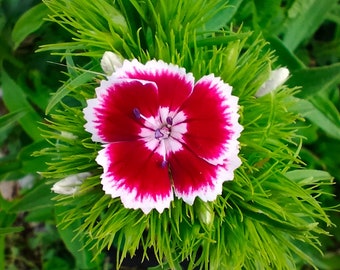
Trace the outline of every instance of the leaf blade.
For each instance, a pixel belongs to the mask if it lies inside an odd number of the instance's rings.
[[[40,28],[44,23],[44,18],[46,18],[48,14],[48,9],[45,4],[41,3],[26,11],[20,18],[19,18],[14,27],[12,33],[12,40],[14,43],[14,49],[17,49],[22,42],[26,37],[34,32]]]
[[[300,69],[292,72],[292,76],[286,83],[288,86],[293,87],[298,86],[302,86],[301,92],[297,96],[305,98],[312,96],[319,92],[322,92],[335,86],[340,82],[340,63],[336,63],[328,66],[319,67],[306,69]]]
[[[39,114],[35,111],[28,101],[24,92],[22,88],[17,84],[15,82],[7,73],[3,68],[2,73],[2,79],[3,99],[6,106],[10,112],[14,112],[20,110],[25,110],[28,112],[23,116],[17,120],[25,131],[33,140],[38,141],[42,139],[42,137],[38,128],[38,123],[43,121]]]
[[[337,0],[325,0],[321,1],[317,0],[312,0],[308,1],[302,0],[296,0],[292,6],[288,11],[288,18],[286,22],[286,31],[284,34],[283,42],[289,50],[294,51],[298,46],[303,41],[311,36],[318,28],[325,19],[328,13],[333,7],[337,2]]]

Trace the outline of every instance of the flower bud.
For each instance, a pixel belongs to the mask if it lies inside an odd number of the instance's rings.
[[[65,178],[55,183],[51,189],[54,192],[59,194],[70,195],[74,194],[78,191],[79,187],[83,181],[85,179],[90,176],[90,173],[86,172],[82,172],[84,173],[80,173],[68,176]]]
[[[67,139],[74,140],[76,140],[78,137],[72,133],[70,132],[65,131],[61,131],[61,136]]]
[[[240,42],[238,39],[237,41],[231,42],[228,44],[226,48],[223,52],[224,55],[223,58],[224,65],[223,72],[221,75],[222,78],[228,78],[229,75],[232,74],[236,67],[239,56],[240,47]]]
[[[101,64],[102,70],[106,73],[104,74],[110,75],[116,70],[121,67],[123,63],[123,59],[118,55],[110,51],[106,51],[103,56],[101,60]]]
[[[214,216],[214,212],[212,204],[208,202],[204,202],[197,200],[197,202],[195,202],[195,208],[197,212],[199,220],[201,221],[201,223],[208,227],[211,227],[213,224]]]
[[[281,67],[281,68],[271,71],[269,79],[265,82],[263,84],[256,93],[255,95],[256,97],[260,97],[265,95],[269,93],[277,88],[283,84],[288,78],[289,74],[289,70],[285,67]]]

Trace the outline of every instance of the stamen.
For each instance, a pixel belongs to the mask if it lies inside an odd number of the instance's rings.
[[[169,116],[166,118],[166,121],[168,125],[172,125],[173,123],[173,118]]]
[[[163,168],[167,167],[168,163],[168,161],[167,160],[163,160],[161,164],[161,168]]]
[[[142,118],[141,117],[141,116],[140,112],[138,108],[134,108],[133,111],[134,116],[138,119]]]
[[[159,130],[161,129],[156,129],[155,132],[155,137],[156,139],[160,139],[165,135]]]
[[[133,108],[133,111],[132,109],[134,116],[138,119],[142,119],[149,123],[151,126],[154,126],[155,124],[151,122],[142,114],[141,113],[139,109],[137,108]]]

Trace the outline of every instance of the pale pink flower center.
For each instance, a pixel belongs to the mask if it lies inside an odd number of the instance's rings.
[[[185,123],[186,117],[183,112],[174,112],[170,111],[168,107],[161,107],[158,114],[154,117],[146,117],[140,112],[138,108],[134,108],[133,112],[136,118],[142,121],[144,120],[143,126],[139,134],[140,138],[145,142],[146,147],[152,151],[154,151],[163,157],[163,161],[161,165],[163,168],[168,164],[167,159],[170,153],[173,153],[183,149],[182,142],[183,144],[183,135],[187,130],[187,124]]]

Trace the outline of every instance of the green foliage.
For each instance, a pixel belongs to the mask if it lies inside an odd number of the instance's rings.
[[[262,32],[269,43],[270,47],[276,50],[277,64],[290,68],[291,76],[287,83],[290,86],[302,86],[297,96],[302,99],[291,109],[307,119],[299,133],[303,135],[306,139],[300,155],[310,169],[324,169],[330,172],[336,179],[336,186],[324,189],[331,193],[339,194],[340,164],[336,155],[340,137],[339,130],[339,107],[340,103],[338,86],[339,82],[338,70],[339,54],[340,5],[335,1],[293,1],[278,1],[275,7],[266,9],[267,1],[251,1],[240,7],[240,11],[235,14],[234,21],[239,23],[243,22],[244,27],[248,27]],[[337,269],[338,265],[335,259],[327,261],[326,258],[332,258],[337,255],[331,250],[336,249],[337,244],[326,241],[323,248],[327,252],[325,257],[312,253],[318,269]],[[330,218],[339,225],[339,216],[337,212],[330,212]],[[338,198],[325,200],[324,205],[336,205]],[[340,235],[339,229],[328,229],[332,235]],[[256,16],[260,13],[268,16]]]
[[[51,146],[40,151],[36,155],[46,155],[51,161],[45,176],[58,179],[82,171],[90,171],[93,175],[83,183],[79,192],[72,196],[57,196],[58,204],[68,208],[64,213],[61,223],[66,228],[81,218],[82,222],[76,235],[98,254],[103,250],[113,245],[117,247],[118,266],[128,254],[133,255],[141,245],[145,251],[150,247],[154,248],[158,261],[162,265],[164,259],[171,269],[185,259],[189,260],[189,269],[196,268],[268,268],[291,269],[296,263],[296,257],[313,265],[313,258],[301,246],[307,246],[318,250],[317,234],[327,234],[317,224],[321,221],[330,226],[331,222],[316,198],[322,194],[322,186],[330,184],[331,175],[302,170],[298,156],[301,140],[297,134],[295,124],[299,119],[298,115],[289,112],[293,105],[298,107],[300,100],[289,98],[296,91],[284,88],[274,94],[255,99],[254,94],[267,78],[274,60],[263,39],[250,33],[228,29],[221,31],[210,26],[212,22],[220,23],[220,13],[229,6],[203,1],[173,1],[166,6],[164,1],[148,1],[142,6],[140,1],[118,2],[108,8],[120,19],[116,22],[108,19],[107,11],[102,17],[98,17],[102,7],[108,4],[103,0],[89,8],[86,0],[69,2],[56,1],[45,1],[52,11],[50,19],[59,23],[75,35],[75,40],[65,44],[47,45],[44,49],[63,49],[62,56],[100,56],[108,49],[130,58],[137,58],[144,62],[153,58],[175,63],[193,72],[196,78],[209,73],[218,74],[234,87],[234,93],[240,97],[241,113],[241,123],[245,128],[240,139],[243,164],[236,174],[234,181],[225,184],[223,194],[214,202],[204,203],[197,200],[193,206],[186,205],[176,198],[170,209],[161,214],[154,212],[144,216],[143,212],[122,208],[119,198],[112,199],[102,193],[99,178],[101,171],[94,161],[99,145],[91,142],[83,127],[82,109],[86,100],[94,95],[94,85],[86,82],[95,77],[94,73],[84,71],[79,74],[72,72],[66,87],[60,89],[52,105],[59,103],[64,97],[69,96],[78,101],[79,105],[69,105],[63,101],[62,108],[51,115],[52,119],[43,131]],[[73,136],[64,136],[61,132],[71,132]],[[205,219],[204,211],[211,215],[210,219]],[[203,31],[208,23],[210,32]]]
[[[24,14],[22,15],[16,23],[14,28],[12,32],[12,40],[14,44],[13,48],[16,49],[28,35],[34,32],[40,28],[44,22],[44,18],[47,16],[48,12],[47,6],[41,3],[30,9]]]
[[[32,139],[37,141],[42,139],[36,123],[40,122],[43,120],[32,107],[27,100],[25,94],[21,88],[9,77],[7,73],[3,69],[1,80],[2,80],[3,98],[7,108],[11,111],[23,110],[23,109],[27,111],[27,114],[19,119],[21,125],[25,131]]]
[[[306,38],[310,38],[312,33],[313,33],[317,30],[321,23],[325,20],[327,13],[331,11],[338,1],[334,0],[325,0],[321,2],[316,0],[305,1],[303,0],[298,0],[293,3],[287,11],[288,15],[285,21],[285,27],[286,29],[284,34],[283,41],[285,45],[289,50],[294,51],[301,42],[305,41]]]
[[[66,228],[59,226],[58,229],[59,235],[72,255],[73,254],[76,260],[75,265],[77,269],[103,269],[99,266],[102,260],[99,258],[93,259],[94,254],[90,250],[84,249],[85,242],[78,239],[74,239],[74,234],[78,229],[81,225],[82,221],[80,219],[75,221]],[[56,215],[57,223],[61,223],[62,219],[63,213],[68,210],[67,207],[56,206],[55,211],[56,209]]]
[[[32,177],[32,186],[22,188],[13,201],[0,197],[0,270],[6,266],[39,269],[105,269],[103,251],[110,247],[117,247],[118,264],[142,246],[144,259],[148,257],[147,248],[153,246],[160,265],[153,269],[181,269],[181,261],[188,260],[188,268],[197,267],[215,269],[295,269],[309,263],[319,269],[337,269],[339,264],[334,243],[339,243],[339,227],[329,227],[332,222],[339,224],[339,214],[332,209],[338,202],[330,194],[338,192],[339,187],[331,184],[333,175],[338,183],[340,176],[338,154],[340,147],[339,111],[340,99],[338,92],[340,47],[340,4],[333,0],[317,1],[313,0],[237,1],[178,0],[174,1],[45,0],[44,4],[37,0],[1,0],[0,5],[0,61],[2,98],[5,108],[0,115],[0,180],[15,180],[28,175]],[[99,62],[103,52],[108,49],[126,58],[136,58],[143,62],[153,58],[175,63],[194,73],[196,79],[205,74],[214,73],[233,86],[234,94],[240,97],[240,121],[245,128],[240,139],[243,165],[237,171],[234,181],[224,184],[223,194],[215,202],[205,203],[197,199],[192,207],[177,200],[161,215],[154,211],[148,215],[121,207],[120,200],[104,195],[100,185],[101,168],[94,161],[100,146],[92,142],[83,128],[84,122],[82,111],[86,99],[94,97],[94,89],[102,77]],[[93,175],[83,183],[78,193],[73,196],[55,195],[50,192],[50,184],[69,175],[89,170]],[[268,77],[270,70],[278,66],[287,66],[292,74],[286,85],[261,98],[254,98],[254,94]],[[38,251],[41,258],[19,259],[25,250]],[[44,224],[43,231],[35,230],[35,225],[26,224]],[[65,66],[47,63],[61,60]],[[27,226],[31,226],[34,234],[27,233]],[[327,232],[334,235],[331,241]]]

